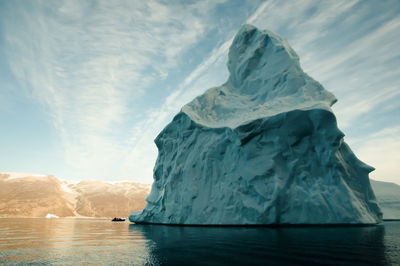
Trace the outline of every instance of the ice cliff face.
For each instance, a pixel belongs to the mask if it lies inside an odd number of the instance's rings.
[[[219,87],[212,88],[183,107],[173,120],[154,140],[160,152],[154,170],[154,182],[144,211],[131,213],[130,221],[140,223],[189,224],[204,225],[289,224],[372,224],[381,221],[381,213],[370,185],[368,174],[373,168],[359,161],[343,140],[344,134],[338,129],[335,116],[330,108],[337,99],[317,82],[302,71],[298,57],[285,40],[270,31],[261,31],[250,25],[244,25],[237,34],[230,48],[228,66],[230,76],[227,82]]]

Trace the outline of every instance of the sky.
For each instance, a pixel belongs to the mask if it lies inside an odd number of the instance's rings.
[[[276,0],[260,1],[218,0],[188,1],[184,0],[114,1],[48,1],[0,0],[0,172],[21,172],[53,175],[71,181],[94,179],[108,181],[129,180],[142,183],[152,183],[152,173],[157,155],[154,139],[179,111],[182,106],[209,88],[225,83],[229,74],[226,68],[229,45],[242,24],[248,23],[274,32],[287,39],[300,58],[300,62],[304,70],[339,99],[333,108],[338,120],[339,128],[346,134],[345,139],[359,159],[376,168],[369,176],[377,180],[400,183],[400,2],[396,0],[374,1],[339,0],[335,1],[286,1]]]

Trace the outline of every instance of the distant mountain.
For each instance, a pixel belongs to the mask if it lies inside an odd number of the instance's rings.
[[[146,198],[150,191],[150,185],[146,185],[129,182],[123,182],[111,184],[109,183],[97,181],[84,181],[74,185],[69,185],[69,188],[77,193],[76,202],[76,207],[75,211],[80,215],[95,217],[113,217],[117,216],[122,217],[127,217],[133,210],[142,210],[146,204],[145,198]]]
[[[70,184],[55,177],[50,175],[38,175],[24,174],[0,173],[0,217],[44,217],[50,213],[62,217],[112,217],[116,216],[121,217],[127,217],[131,211],[142,210],[146,204],[145,199],[149,193],[151,185],[128,182],[124,182],[110,183],[98,181],[85,181],[75,184]]]
[[[74,208],[73,204],[64,197],[64,191],[62,190],[61,183],[58,179],[53,176],[29,176],[25,177],[15,176],[8,174],[0,174],[0,216],[10,216],[45,217],[47,213],[52,213],[62,217],[69,216],[74,216],[73,212]]]
[[[394,183],[371,180],[370,179],[372,187],[377,198],[380,206],[383,213],[383,219],[400,219],[400,186]]]

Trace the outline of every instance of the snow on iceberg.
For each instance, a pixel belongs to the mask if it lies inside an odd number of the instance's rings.
[[[298,56],[284,39],[267,30],[261,31],[250,25],[244,25],[234,39],[229,51],[228,69],[231,75],[226,83],[218,87],[212,88],[186,105],[163,130],[155,140],[159,153],[154,170],[154,182],[144,210],[132,213],[129,218],[134,223],[147,223],[202,225],[255,225],[278,224],[374,224],[380,222],[382,215],[371,187],[368,175],[373,168],[359,161],[343,139],[344,135],[337,127],[336,119],[330,107],[336,102],[336,97],[301,70]]]

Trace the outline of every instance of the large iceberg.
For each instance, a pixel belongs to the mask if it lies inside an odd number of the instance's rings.
[[[250,25],[244,25],[234,39],[229,51],[228,69],[231,75],[225,84],[210,89],[183,107],[170,124],[165,127],[155,140],[159,153],[154,170],[154,182],[144,210],[132,213],[129,218],[134,223],[145,223],[200,225],[260,225],[283,224],[374,224],[380,222],[382,215],[371,187],[368,175],[373,169],[356,158],[349,147],[343,140],[344,135],[337,127],[336,119],[330,107],[337,101],[334,95],[324,89],[321,84],[311,78],[301,69],[297,55],[286,40],[267,30],[261,31]]]

